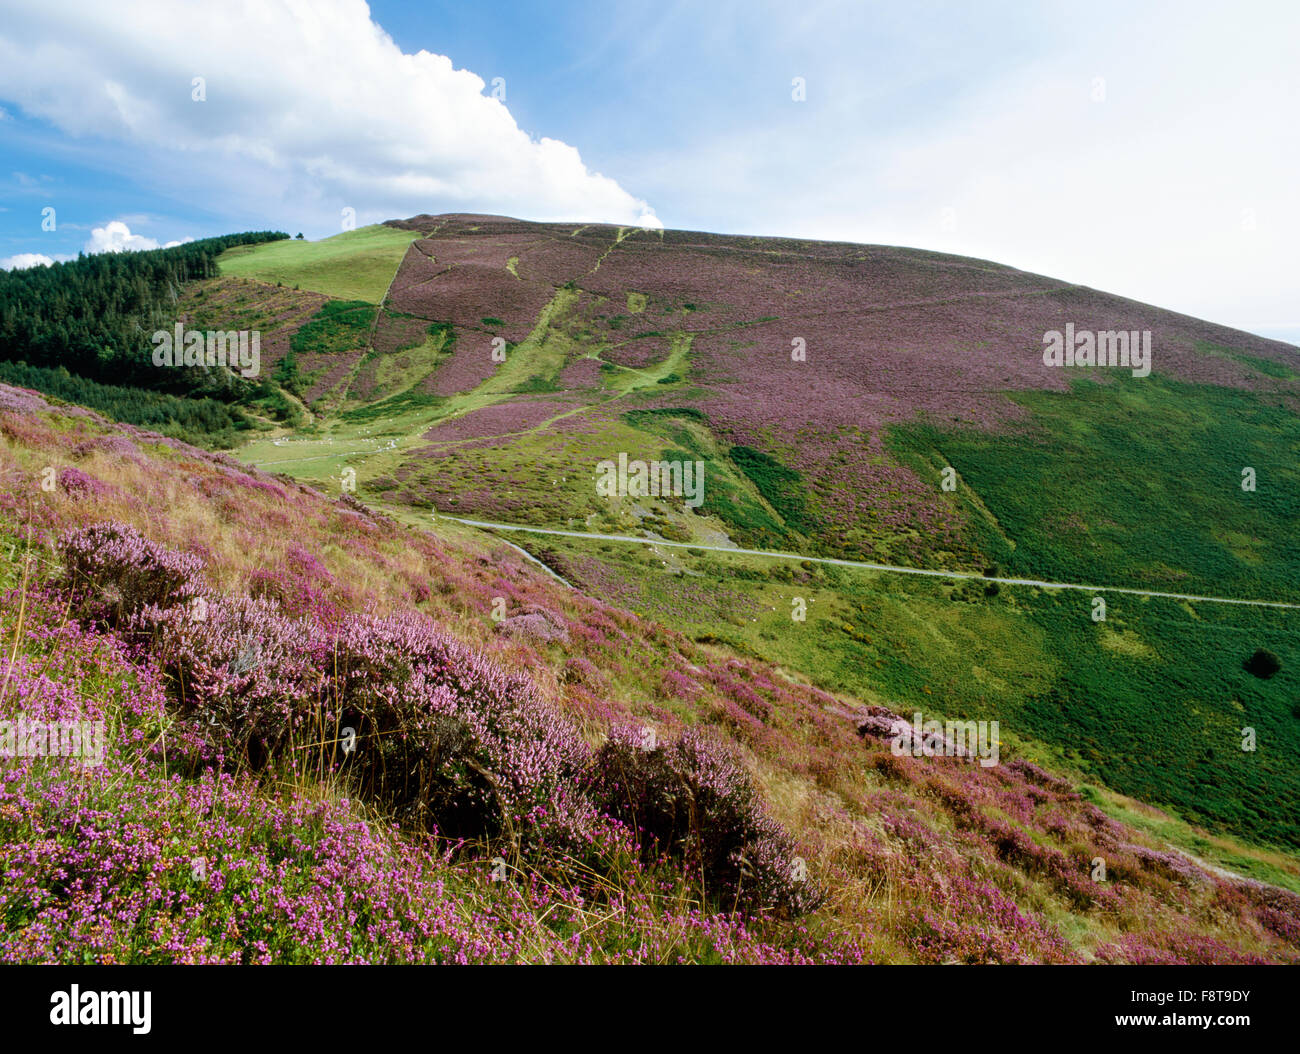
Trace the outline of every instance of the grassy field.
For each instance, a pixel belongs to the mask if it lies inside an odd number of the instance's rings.
[[[316,242],[289,240],[232,249],[223,254],[219,261],[223,275],[242,277],[308,290],[347,300],[359,300],[374,304],[380,303],[415,233],[374,224]]]
[[[802,675],[827,690],[849,693],[903,712],[1000,721],[1004,739],[1124,794],[1160,806],[1219,836],[1300,849],[1294,818],[1300,811],[1300,778],[1293,761],[1300,752],[1300,617],[1294,612],[1111,597],[1105,622],[1094,622],[1088,593],[983,585],[716,552],[511,534],[577,586],[703,640],[717,641]],[[1284,670],[1266,681],[1243,670],[1243,660],[1261,645],[1281,656]],[[1244,726],[1256,729],[1256,750],[1242,750]],[[1249,861],[1225,861],[1225,866],[1250,868]]]
[[[1070,393],[1021,392],[1011,396],[1033,414],[1025,431],[998,433],[914,425],[892,430],[892,448],[927,478],[938,479],[942,466],[953,465],[962,481],[952,498],[963,507],[979,547],[1013,576],[1134,586],[1156,590],[1283,600],[1300,599],[1300,556],[1295,529],[1300,520],[1300,418],[1282,406],[1247,391],[1182,383],[1156,376],[1106,386],[1081,378]],[[1242,490],[1244,468],[1255,471],[1255,491]]]

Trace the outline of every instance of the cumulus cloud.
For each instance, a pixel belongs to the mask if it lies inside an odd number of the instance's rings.
[[[21,253],[8,257],[0,258],[0,270],[17,270],[40,266],[51,266],[56,260],[48,255],[37,253]]]
[[[94,228],[85,246],[85,251],[90,254],[106,252],[119,252],[133,250],[157,249],[160,244],[155,240],[144,236],[132,234],[128,226],[120,221],[111,221],[104,227]]]
[[[114,220],[104,226],[92,229],[91,237],[85,244],[85,252],[89,254],[109,252],[135,251],[175,247],[193,239],[188,238],[178,241],[171,241],[161,244],[156,240],[142,235],[133,234],[125,222]]]
[[[9,5],[0,32],[0,96],[73,135],[100,136],[185,159],[207,178],[223,173],[246,189],[253,179],[302,207],[312,202],[320,214],[352,204],[360,215],[452,209],[505,212],[534,219],[579,219],[652,225],[654,211],[611,179],[589,170],[574,147],[552,138],[535,139],[519,127],[504,102],[485,94],[484,79],[429,51],[405,54],[375,22],[363,0],[270,0],[255,6],[223,0],[183,3],[141,0],[126,7],[61,0],[20,0]]]

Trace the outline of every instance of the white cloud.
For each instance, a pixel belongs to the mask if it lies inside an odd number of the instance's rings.
[[[128,226],[120,221],[111,221],[104,227],[94,228],[85,246],[85,251],[89,254],[108,252],[119,252],[133,250],[159,249],[159,242],[145,236],[132,234]]]
[[[133,234],[126,223],[117,219],[102,227],[94,228],[84,247],[86,254],[109,252],[136,251],[175,247],[193,240],[189,237],[179,241],[175,240],[160,244],[157,240],[141,235]]]
[[[44,254],[34,253],[22,253],[0,259],[0,270],[17,270],[40,266],[49,266],[56,262],[54,258]]]
[[[589,171],[574,148],[553,138],[534,139],[517,125],[505,104],[484,94],[483,79],[426,50],[406,55],[373,20],[363,0],[272,0],[256,6],[211,0],[190,4],[144,0],[125,7],[58,0],[9,4],[0,34],[0,95],[72,135],[98,136],[184,159],[192,171],[191,183],[223,176],[243,193],[256,186],[279,209],[287,203],[337,220],[340,205],[352,205],[363,220],[452,209],[507,212],[533,219],[584,219],[647,225],[654,212],[613,180]]]
[[[623,163],[674,222],[699,229],[906,245],[984,258],[1258,332],[1297,332],[1295,246],[1300,240],[1300,143],[1294,111],[1300,85],[1294,42],[1300,38],[1300,5],[1240,0],[1229,8],[1206,0],[1180,3],[1173,19],[1164,3],[1092,0],[1085,14],[1069,3],[962,5],[755,4],[715,5],[678,32],[651,61],[703,59],[689,39],[755,41],[744,57],[764,83],[712,81],[713,94],[682,77],[671,103],[681,109],[698,93],[692,122],[623,148]],[[795,72],[808,75],[808,102],[793,104],[785,87]],[[600,56],[600,64],[627,64],[628,57],[618,48]],[[762,107],[744,100],[769,91]]]

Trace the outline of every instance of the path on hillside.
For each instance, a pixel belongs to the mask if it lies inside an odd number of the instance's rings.
[[[486,529],[525,532],[556,536],[682,548],[801,561],[887,572],[942,578],[964,579],[1051,589],[1064,589],[1095,593],[1116,593],[1157,598],[1300,610],[1300,603],[1206,596],[1115,586],[1104,586],[991,576],[973,572],[925,569],[835,558],[810,556],[792,553],[698,544],[693,542],[676,542],[631,536],[573,531],[476,520],[452,516],[437,512],[436,516],[466,525]]]

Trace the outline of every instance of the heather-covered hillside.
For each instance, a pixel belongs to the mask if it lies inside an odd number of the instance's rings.
[[[892,713],[876,701],[812,687],[806,677],[565,586],[510,548],[449,520],[374,508],[7,385],[0,391],[0,504],[4,719],[105,721],[104,764],[53,756],[6,759],[0,771],[0,955],[9,962],[533,961],[1294,962],[1300,959],[1300,896],[1200,867],[1155,833],[1188,834],[1176,819],[1029,760],[1032,741],[1008,737],[995,767],[964,757],[900,756],[891,749]],[[1264,867],[1295,874],[1286,857],[1236,847]]]
[[[333,493],[353,484],[358,498],[398,515],[440,515],[595,536],[508,535],[579,589],[656,619],[697,641],[713,642],[795,672],[820,687],[899,709],[997,721],[1076,773],[1225,836],[1294,853],[1300,845],[1300,719],[1294,707],[1300,684],[1300,553],[1293,540],[1300,509],[1300,354],[1293,347],[990,262],[899,248],[447,215],[397,221],[384,227],[391,282],[377,305],[334,297],[292,334],[293,371],[303,418],[242,445],[239,458]],[[703,465],[700,502],[601,494],[596,467],[617,458]],[[1067,330],[1151,335],[1149,369],[1045,366],[1044,335]],[[286,250],[279,243],[233,250],[231,276],[192,285],[181,305],[197,319],[201,303],[257,302],[270,291],[233,278]],[[339,255],[359,231],[302,251],[299,298],[338,289]],[[737,548],[856,560],[952,574],[934,579],[737,554]],[[1257,650],[1277,656],[1275,676],[1257,677],[1247,664]],[[1220,860],[1262,878],[1278,878],[1236,858]],[[1022,582],[1097,587],[1061,591]]]
[[[388,303],[392,311],[451,324],[459,338],[453,357],[429,373],[428,390],[444,398],[468,394],[495,374],[488,341],[497,335],[529,352],[527,370],[515,379],[516,405],[531,392],[562,392],[565,414],[554,412],[548,427],[529,420],[537,446],[563,448],[566,432],[582,425],[616,447],[621,416],[629,409],[688,407],[702,414],[723,448],[739,445],[763,450],[799,477],[794,501],[803,515],[778,515],[765,532],[825,551],[919,563],[942,549],[973,560],[980,545],[974,511],[940,491],[924,466],[893,447],[888,429],[922,419],[944,429],[1021,433],[1033,420],[1017,392],[1070,393],[1079,373],[1043,364],[1043,334],[1071,324],[1080,331],[1150,331],[1153,371],[1172,385],[1213,385],[1257,394],[1294,412],[1300,408],[1300,353],[1292,347],[1118,297],[985,261],[901,248],[569,224],[533,224],[494,216],[418,216],[389,225],[425,235],[412,243],[393,281]],[[485,409],[474,409],[427,434],[431,444],[392,473],[409,490],[443,503],[453,492],[419,470],[421,456],[438,462],[456,455],[453,471],[473,483],[518,430]],[[472,514],[516,511],[498,495],[456,483],[457,507]],[[713,508],[737,534],[761,538],[765,529],[719,506]],[[1138,380],[1125,371],[1096,371],[1100,382],[1130,390]],[[654,383],[628,392],[625,374],[660,367]],[[563,512],[574,518],[590,510],[574,495]]]

